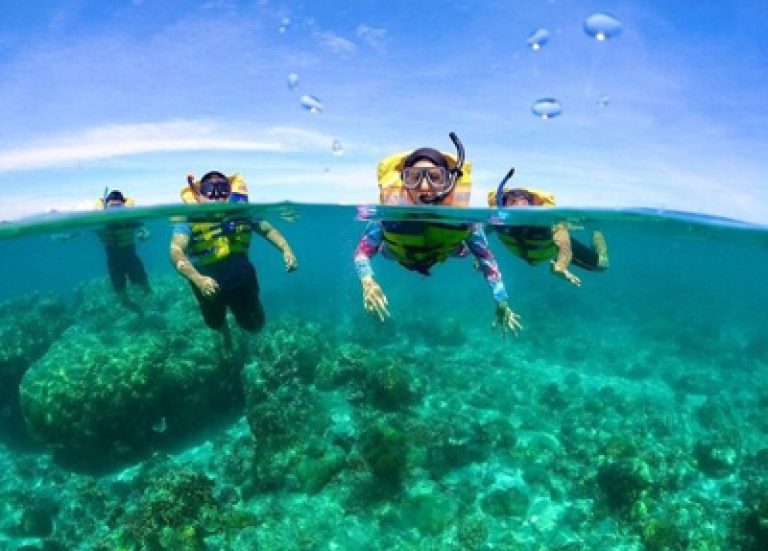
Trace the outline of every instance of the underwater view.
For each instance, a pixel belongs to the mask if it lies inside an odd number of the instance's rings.
[[[0,320],[0,465],[0,548],[131,550],[536,549],[761,550],[768,545],[768,320],[763,312],[768,290],[758,275],[768,268],[768,231],[762,226],[672,213],[522,209],[518,217],[501,221],[496,209],[442,209],[438,220],[426,209],[285,204],[257,206],[163,207],[57,216],[2,226]],[[190,286],[169,261],[169,244],[179,224],[219,216],[268,219],[292,246],[299,268],[288,272],[277,249],[255,238],[249,254],[257,272],[266,323],[258,334],[240,329],[230,314],[231,345],[205,324]],[[415,219],[428,224],[484,223],[513,307],[524,327],[516,337],[493,326],[494,302],[472,258],[451,258],[423,275],[384,258],[373,258],[377,279],[387,294],[390,317],[383,322],[365,312],[352,254],[369,221]],[[496,235],[501,224],[545,225],[559,219],[570,223],[573,240],[586,241],[593,230],[602,230],[610,251],[610,266],[600,273],[572,268],[581,279],[580,288],[513,254]],[[128,286],[131,308],[120,301],[110,282],[102,232],[114,225],[149,231],[135,247],[148,275],[149,292],[141,284]]]

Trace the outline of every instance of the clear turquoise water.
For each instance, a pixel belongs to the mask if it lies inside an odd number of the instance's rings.
[[[392,318],[383,324],[364,315],[351,256],[367,219],[409,217],[415,210],[284,204],[249,208],[269,220],[288,238],[299,260],[299,271],[286,274],[278,251],[257,238],[251,248],[267,316],[267,329],[252,341],[277,338],[270,331],[289,320],[318,323],[327,358],[342,357],[342,347],[357,344],[379,358],[397,358],[423,391],[414,403],[393,412],[355,400],[351,388],[318,389],[314,381],[284,383],[292,392],[305,391],[326,405],[316,411],[332,428],[349,420],[351,445],[344,449],[346,466],[316,493],[284,481],[271,489],[244,490],[257,476],[253,458],[247,476],[236,476],[223,467],[237,446],[249,441],[247,424],[238,415],[209,432],[191,431],[183,446],[164,451],[150,461],[208,475],[220,489],[234,487],[240,498],[225,506],[254,514],[259,521],[230,530],[202,529],[200,517],[187,523],[197,527],[193,549],[416,549],[759,549],[761,531],[748,529],[768,499],[755,490],[767,479],[768,413],[768,284],[768,229],[727,220],[664,212],[584,210],[526,210],[517,212],[517,222],[546,224],[564,217],[580,228],[573,236],[588,243],[591,230],[602,229],[609,243],[611,266],[605,273],[577,272],[584,284],[578,289],[550,275],[546,266],[531,267],[508,253],[493,235],[489,239],[502,269],[512,308],[521,315],[525,329],[519,338],[503,340],[490,328],[494,306],[484,281],[468,259],[451,259],[425,278],[379,256],[372,263],[389,301]],[[118,539],[113,506],[84,505],[91,532],[80,526],[70,502],[84,501],[83,484],[100,489],[87,499],[112,503],[119,494],[116,477],[133,485],[125,502],[140,508],[152,477],[136,478],[151,458],[145,456],[105,474],[82,473],[55,464],[43,446],[0,437],[0,457],[7,473],[0,492],[6,498],[0,513],[0,548],[46,540],[89,550],[99,538],[116,548]],[[83,288],[101,309],[121,309],[107,282],[104,253],[94,231],[107,220],[104,213],[49,217],[0,226],[0,303],[40,291],[52,292],[71,304]],[[375,470],[364,456],[366,428],[383,421],[410,426],[455,428],[455,441],[469,438],[473,424],[484,426],[484,450],[456,464],[433,458],[435,434],[401,444],[411,466],[397,490],[369,501],[350,498],[362,485],[358,477]],[[192,294],[167,260],[172,223],[193,211],[180,206],[120,212],[122,218],[141,218],[153,236],[137,247],[154,285],[165,293]],[[56,503],[54,527],[43,537],[24,528],[24,514],[37,491]],[[623,507],[611,501],[609,489],[628,484],[626,478],[605,482],[611,466],[632,464],[641,488]],[[491,496],[514,486],[528,496],[521,511],[493,509]],[[440,220],[492,221],[496,211],[476,209],[441,213]],[[113,338],[115,355],[132,336],[129,322],[99,329]],[[189,324],[200,323],[200,333],[188,339],[216,344],[190,301]],[[502,419],[516,436],[504,444],[487,419]],[[258,346],[251,345],[243,362],[259,364]],[[322,461],[296,443],[295,456]],[[161,317],[168,305],[153,304],[149,298],[147,308]],[[1,323],[7,332],[17,320],[7,311]],[[278,463],[288,480],[293,462]],[[330,433],[321,431],[314,435],[321,443]]]

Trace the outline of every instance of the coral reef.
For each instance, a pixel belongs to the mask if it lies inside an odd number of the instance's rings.
[[[224,357],[207,329],[192,328],[180,305],[155,324],[145,321],[133,327],[138,317],[115,309],[100,293],[84,292],[82,302],[75,307],[76,317],[84,319],[68,328],[45,354],[28,369],[19,387],[21,406],[30,432],[63,462],[75,468],[100,470],[112,468],[182,439],[193,429],[233,411],[241,404],[240,375],[242,360],[237,357]],[[155,284],[155,300],[166,305],[180,298],[176,289]],[[181,340],[178,332],[204,336]],[[146,318],[158,317],[153,310],[148,310]]]
[[[0,303],[0,441],[5,441],[16,446],[26,447],[30,444],[20,409],[18,388],[24,374],[34,362],[43,356],[55,341],[72,322],[72,317],[67,306],[61,298],[50,293],[46,294],[36,292]]]

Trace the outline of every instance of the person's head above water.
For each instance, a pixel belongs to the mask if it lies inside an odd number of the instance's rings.
[[[104,200],[104,208],[120,207],[124,206],[127,200],[119,190],[112,190],[106,197]]]
[[[439,204],[446,200],[453,190],[454,182],[446,157],[440,152],[432,148],[424,148],[415,149],[405,160],[401,175],[403,186],[407,191],[410,199],[414,204]]]
[[[512,189],[504,190],[502,197],[503,197],[503,206],[529,206],[534,204],[534,200],[532,194],[527,190],[520,188],[514,188]]]
[[[204,175],[200,181],[197,193],[199,202],[220,201],[227,201],[231,192],[231,184],[228,178],[223,173],[216,171],[211,171]]]

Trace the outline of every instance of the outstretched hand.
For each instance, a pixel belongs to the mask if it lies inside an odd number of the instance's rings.
[[[578,287],[582,286],[581,285],[581,281],[579,277],[570,272],[567,268],[560,266],[553,260],[550,265],[553,274],[557,275],[563,278],[570,283]]]
[[[523,329],[520,316],[511,310],[505,300],[497,304],[496,317],[492,325],[494,327],[500,327],[501,329],[502,338],[505,338],[507,333],[511,331],[515,337],[518,337],[518,332]]]
[[[287,273],[288,272],[292,272],[298,270],[298,262],[294,254],[291,250],[287,250],[283,252],[283,258]]]
[[[376,315],[382,322],[390,316],[388,309],[388,301],[381,288],[375,280],[371,277],[367,277],[362,280],[363,292],[363,303],[365,311],[372,315]]]

